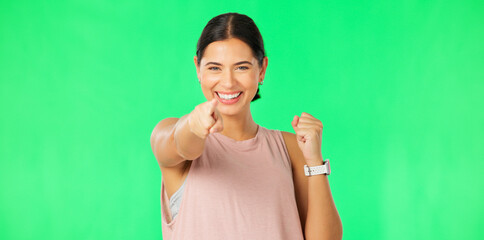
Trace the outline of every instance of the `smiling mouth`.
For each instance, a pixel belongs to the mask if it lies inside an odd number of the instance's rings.
[[[229,100],[234,99],[240,96],[243,92],[241,91],[237,93],[231,94],[226,94],[220,93],[216,91],[216,94],[222,99]]]

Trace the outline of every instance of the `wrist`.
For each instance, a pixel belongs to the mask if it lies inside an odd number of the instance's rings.
[[[321,175],[329,175],[331,171],[330,168],[330,164],[329,159],[326,159],[326,161],[323,161],[322,158],[320,159],[315,159],[307,160],[307,164],[304,167],[304,171],[306,176]]]
[[[323,160],[322,158],[320,159],[314,159],[306,160],[306,165],[310,166],[309,167],[322,165],[323,164]]]

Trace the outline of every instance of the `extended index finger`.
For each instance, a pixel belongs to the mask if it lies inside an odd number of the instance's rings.
[[[209,109],[208,107],[209,114],[215,113],[214,112],[216,107],[218,103],[218,100],[214,98],[214,99],[211,100],[209,104]]]

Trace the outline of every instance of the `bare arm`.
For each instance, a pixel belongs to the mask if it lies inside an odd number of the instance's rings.
[[[192,132],[189,125],[188,119],[189,113],[180,119],[176,125],[174,132],[174,137],[173,139],[175,144],[178,151],[181,155],[186,157],[186,159],[193,160],[200,156],[203,151],[205,143],[205,138],[201,138]]]
[[[282,131],[288,152],[291,160],[296,200],[303,232],[304,239],[308,240],[325,239],[342,239],[343,229],[342,222],[334,202],[329,184],[328,176],[324,175],[305,176],[304,171],[304,165],[312,166],[321,165],[323,159],[309,160],[306,161],[303,154],[297,144],[296,134]]]
[[[158,162],[161,167],[173,167],[186,160],[191,160],[200,156],[203,150],[205,140],[192,133],[188,125],[188,114],[178,118],[167,118],[162,120],[157,124],[152,132],[150,141],[151,143],[152,150]]]
[[[308,208],[306,222],[305,233],[306,239],[325,239],[340,240],[342,239],[343,231],[342,223],[334,202],[330,188],[327,175],[316,175],[308,177]],[[320,165],[324,161],[322,159],[307,160],[309,167]]]
[[[223,120],[216,107],[218,103],[215,98],[196,106],[194,110],[180,118],[168,118],[164,119],[157,124],[154,129],[151,136],[151,146],[154,154],[161,167],[173,167],[186,160],[193,160],[197,158],[203,153],[205,141],[208,134],[223,130]]]
[[[307,113],[303,112],[299,118],[296,114],[291,123],[296,133],[296,134],[289,133],[289,142],[288,148],[293,154],[291,158],[294,156],[293,165],[293,171],[296,190],[296,201],[301,201],[302,211],[306,213],[303,226],[304,234],[306,240],[341,240],[343,233],[342,223],[334,202],[328,180],[327,175],[321,175],[305,176],[303,169],[304,165],[313,166],[321,165],[323,161],[321,146],[323,125],[321,121]]]

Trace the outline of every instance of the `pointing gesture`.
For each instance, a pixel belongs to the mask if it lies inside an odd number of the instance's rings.
[[[219,132],[223,130],[223,120],[220,114],[217,109],[218,102],[215,98],[211,100],[198,105],[195,108],[189,115],[188,119],[188,123],[192,132],[200,138],[205,139],[210,133]]]

